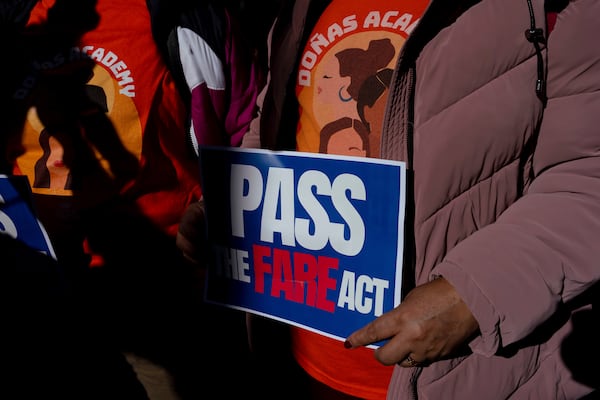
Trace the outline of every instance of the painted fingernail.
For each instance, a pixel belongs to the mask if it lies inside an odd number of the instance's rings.
[[[344,342],[344,346],[347,350],[348,349],[352,348],[352,344],[347,340]]]

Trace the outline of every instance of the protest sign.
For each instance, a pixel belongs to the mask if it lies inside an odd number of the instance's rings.
[[[283,321],[340,340],[400,303],[401,294],[405,181],[405,163],[385,160],[295,152],[279,152],[251,149],[205,147],[200,149],[200,164],[207,217],[207,236],[214,250],[208,271],[206,300]]]
[[[12,176],[0,175],[0,234],[6,234],[24,243],[33,249],[56,259],[54,251],[47,234],[44,228],[36,216],[30,202],[31,194],[30,187],[26,176]]]

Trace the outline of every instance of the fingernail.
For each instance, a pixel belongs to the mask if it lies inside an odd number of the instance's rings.
[[[348,349],[352,348],[352,344],[347,340],[344,342],[344,346],[347,350]]]

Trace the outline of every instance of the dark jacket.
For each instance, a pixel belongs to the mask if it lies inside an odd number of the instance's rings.
[[[146,0],[151,16],[153,36],[173,75],[184,100],[188,106],[190,138],[197,153],[197,145],[214,145],[239,146],[255,111],[257,95],[262,86],[262,73],[257,59],[243,40],[241,28],[222,4],[210,1],[170,0]]]
[[[543,0],[533,0],[530,8],[527,0],[489,0],[462,2],[433,1],[403,49],[392,80],[382,136],[382,158],[408,162],[407,215],[405,267],[413,271],[413,281],[419,285],[441,274],[457,289],[480,325],[480,334],[470,342],[466,354],[421,368],[396,368],[387,398],[393,399],[576,399],[588,394],[599,381],[599,375],[582,367],[595,345],[591,304],[598,297],[600,213],[600,112],[600,51],[594,39],[600,36],[600,3],[593,0],[579,0],[564,4],[548,4],[559,13],[549,38],[533,44],[526,38],[526,31],[541,27],[543,36],[549,36]],[[315,19],[328,1],[289,1],[272,33],[270,84],[265,92],[260,122],[254,123],[243,145],[260,145],[273,149],[293,149],[298,111],[293,89],[297,56]]]

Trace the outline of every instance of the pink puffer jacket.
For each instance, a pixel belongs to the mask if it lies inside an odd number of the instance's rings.
[[[434,1],[405,45],[390,93],[382,145],[383,157],[407,160],[413,179],[413,201],[408,195],[409,213],[414,219],[414,232],[405,248],[415,250],[406,254],[414,267],[417,285],[441,274],[454,285],[479,322],[481,333],[470,343],[465,356],[437,362],[423,368],[396,368],[387,398],[391,399],[541,399],[578,399],[599,385],[600,373],[582,366],[596,343],[590,297],[598,298],[600,271],[600,50],[600,2],[593,0],[573,0],[560,11],[546,44],[540,43],[540,60],[524,32],[530,28],[530,18],[547,33],[543,0],[532,0],[531,14],[526,0],[483,0],[456,13],[456,2]],[[540,77],[547,88],[547,103],[539,99],[534,88]],[[447,21],[449,15],[459,15],[452,21]],[[538,73],[538,60],[544,63]]]

